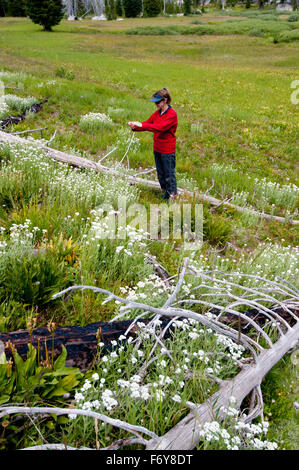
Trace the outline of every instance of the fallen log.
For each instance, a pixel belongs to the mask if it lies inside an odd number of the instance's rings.
[[[135,323],[131,329],[132,321],[130,320],[123,321],[105,322],[101,321],[92,323],[85,326],[78,326],[76,325],[57,327],[54,333],[54,343],[52,343],[52,336],[47,327],[34,328],[30,336],[29,330],[21,330],[10,332],[0,333],[0,356],[3,351],[8,359],[11,355],[9,343],[13,343],[19,355],[25,360],[28,352],[28,344],[32,344],[34,347],[38,348],[41,359],[45,358],[47,349],[49,357],[55,360],[61,353],[63,344],[66,348],[67,354],[66,367],[77,367],[83,372],[87,371],[92,365],[98,353],[98,344],[100,340],[104,344],[101,350],[101,355],[112,350],[111,341],[118,341],[120,336],[128,332],[127,336],[135,338],[139,328]],[[249,322],[244,319],[237,319],[228,313],[220,317],[220,322],[244,333],[248,332],[251,326]],[[265,317],[256,308],[243,312],[249,319],[251,318],[262,327],[265,325]],[[274,307],[273,311],[277,312],[291,326],[295,326],[296,320],[281,308]],[[170,336],[172,330],[171,321],[162,315],[160,329],[166,328],[167,332],[163,338],[166,338]],[[150,324],[154,318],[142,319],[143,324]],[[299,317],[299,307],[292,309],[295,315]],[[183,320],[178,315],[178,320]]]
[[[106,167],[97,162],[81,157],[68,154],[49,147],[43,147],[36,141],[36,145],[44,149],[48,153],[49,157],[66,164],[69,164],[79,168],[98,171],[103,173],[107,173],[121,178],[125,178],[132,184],[138,184],[146,186],[150,188],[160,190],[160,184],[156,181],[148,180],[128,174],[122,173],[114,169]],[[266,214],[247,207],[241,207],[231,203],[228,201],[222,201],[218,199],[196,191],[194,192],[179,188],[177,190],[178,195],[185,195],[202,201],[215,206],[224,205],[237,211],[243,213],[248,213],[265,219],[271,221],[276,221],[284,223],[289,223],[293,225],[299,225],[299,220],[288,220],[283,217]],[[0,132],[0,141],[10,143],[19,144],[23,146],[27,144],[27,140],[4,132]],[[35,143],[31,141],[30,144]]]
[[[56,327],[54,334],[54,344],[52,349],[52,336],[47,327],[42,327],[34,329],[30,335],[28,330],[22,330],[4,333],[0,333],[0,356],[3,351],[8,359],[11,355],[9,341],[14,345],[19,355],[25,360],[28,352],[28,344],[32,344],[34,347],[39,349],[41,360],[45,359],[47,349],[50,361],[53,355],[54,361],[61,353],[63,344],[67,351],[66,367],[77,367],[83,372],[87,371],[93,364],[98,352],[98,344],[100,340],[104,345],[101,350],[102,354],[113,349],[110,341],[118,341],[120,335],[124,334],[132,322],[130,320],[110,323],[101,321],[92,323],[84,327],[75,325],[70,326]],[[134,338],[139,326],[134,326],[130,331],[128,335]],[[149,322],[149,320],[144,320],[144,323]],[[167,319],[162,324],[166,325]]]

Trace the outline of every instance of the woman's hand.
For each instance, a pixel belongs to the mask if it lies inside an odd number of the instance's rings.
[[[128,122],[128,125],[133,129],[137,127],[142,127],[142,123],[136,121],[134,122]]]

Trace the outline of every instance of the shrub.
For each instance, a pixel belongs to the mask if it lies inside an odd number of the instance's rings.
[[[69,80],[73,80],[75,77],[74,73],[70,71],[69,71],[62,66],[55,70],[55,74],[56,76],[61,78],[65,78]]]
[[[292,13],[287,19],[288,22],[295,22],[299,21],[299,13]]]
[[[0,274],[1,287],[0,292],[0,297],[3,301],[7,298],[30,305],[43,305],[49,302],[53,293],[57,292],[60,288],[63,289],[67,284],[64,271],[64,263],[58,264],[52,254],[48,255],[36,255],[24,252],[22,257],[16,257],[15,251],[11,249],[10,253],[6,253]]]
[[[54,363],[50,363],[50,359],[46,354],[46,359],[42,363],[39,352],[29,343],[27,357],[24,361],[20,356],[11,343],[10,348],[11,358],[7,359],[4,353],[0,356],[0,405],[10,402],[29,405],[39,403],[41,405],[47,406],[49,399],[53,403],[59,406],[67,402],[67,398],[70,394],[80,382],[82,375],[78,368],[70,367],[65,367],[67,352],[64,346],[62,346],[62,354],[56,359]],[[6,450],[18,440],[23,431],[24,427],[28,429],[26,425],[26,418],[19,416],[17,420],[18,425],[15,424],[15,419],[7,416],[1,419],[0,423],[5,429],[5,437],[2,433],[1,439],[0,448]],[[53,416],[46,419],[46,426],[52,428],[56,427],[54,423],[61,424],[66,422],[66,418],[61,419],[60,417]],[[20,421],[25,422],[25,426],[20,425]]]
[[[14,0],[6,0],[6,8],[7,6],[6,16],[21,17],[27,16],[26,15],[26,11],[25,13],[26,7],[26,1],[24,0],[18,0],[17,2]]]
[[[295,29],[290,31],[285,31],[280,34],[277,39],[277,42],[288,42],[299,41],[299,29]]]
[[[232,231],[231,223],[219,214],[215,214],[211,215],[208,211],[204,215],[203,230],[204,240],[207,239],[211,245],[224,245],[229,239],[231,235]]]

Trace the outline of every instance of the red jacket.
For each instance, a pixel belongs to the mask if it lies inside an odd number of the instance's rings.
[[[148,131],[153,132],[154,136],[154,150],[160,153],[167,153],[167,154],[176,152],[176,138],[175,134],[177,127],[178,122],[177,118],[177,114],[170,105],[167,110],[161,115],[159,110],[155,111],[146,121],[142,122],[142,128],[134,128],[134,130],[141,131]]]

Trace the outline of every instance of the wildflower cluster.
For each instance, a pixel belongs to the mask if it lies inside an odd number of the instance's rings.
[[[241,282],[244,287],[255,287],[264,286],[265,282],[257,278],[265,278],[271,281],[278,280],[277,276],[296,284],[299,276],[299,252],[298,248],[290,246],[283,246],[277,243],[266,242],[260,244],[258,248],[251,254],[249,259],[243,251],[238,260],[224,257],[219,254],[215,256],[207,256],[202,253],[198,254],[192,261],[192,265],[197,271],[202,272],[215,269],[228,274],[232,274],[221,278],[231,282],[236,283]],[[223,284],[215,282],[207,281],[208,284],[223,290]],[[226,289],[233,292],[233,286],[227,286]],[[243,277],[242,275],[252,275],[256,277]],[[281,242],[285,241],[282,238]]]
[[[9,108],[4,99],[2,98],[4,97],[0,97],[0,119],[3,119],[7,116],[9,112]]]
[[[6,83],[19,83],[19,81],[23,81],[28,77],[30,76],[23,72],[14,72],[0,70],[0,80],[2,80]]]
[[[232,359],[236,361],[240,359],[245,350],[245,348],[241,345],[234,342],[229,338],[223,335],[216,333],[215,335],[217,344],[223,346],[228,349],[231,355]]]
[[[40,88],[52,86],[57,86],[57,81],[55,80],[49,80],[45,82],[41,82],[37,84],[37,87]]]
[[[93,131],[105,129],[110,128],[113,126],[113,122],[111,118],[107,115],[103,113],[93,113],[91,112],[87,114],[80,117],[80,126],[83,130],[88,131]]]
[[[261,211],[266,209],[272,213],[274,212],[276,207],[284,208],[286,218],[296,216],[296,211],[292,216],[291,211],[294,211],[298,200],[299,192],[299,188],[294,184],[288,184],[280,185],[279,183],[270,181],[265,178],[260,179],[247,176],[247,180],[245,185],[246,189],[241,189],[244,185],[244,181],[239,174],[237,169],[229,165],[213,163],[209,170],[210,177],[214,179],[217,185],[221,185],[223,198],[227,193],[232,193],[231,202],[242,207],[255,207]]]
[[[22,113],[28,109],[34,104],[38,102],[37,98],[32,97],[28,97],[24,98],[11,94],[7,94],[3,96],[5,101],[9,108],[18,112]]]
[[[153,305],[159,305],[162,300],[166,299],[173,289],[173,283],[171,282],[169,287],[167,287],[161,278],[156,273],[151,273],[142,280],[137,282],[136,286],[123,286],[120,288],[121,292],[125,295],[128,300],[144,302],[149,302]],[[120,307],[121,312],[125,307]]]
[[[247,417],[245,413],[241,413],[235,408],[236,400],[233,396],[231,396],[227,407],[220,407],[220,411],[224,417],[223,425],[221,426],[218,421],[207,422],[203,424],[200,434],[203,442],[200,444],[200,448],[209,449],[245,450],[274,450],[278,449],[277,443],[264,440],[264,436],[268,433],[269,424],[265,421],[257,424],[251,424],[246,422]]]
[[[254,190],[257,195],[261,198],[263,198],[270,203],[280,206],[285,206],[290,209],[294,208],[298,199],[299,193],[299,187],[294,184],[289,184],[281,185],[277,183],[269,181],[265,178],[261,179],[255,178],[254,181]]]
[[[129,202],[136,200],[138,190],[130,185],[126,180],[122,180],[110,175],[103,175],[92,171],[86,172],[76,168],[70,168],[62,163],[52,161],[42,149],[37,147],[37,142],[28,139],[28,144],[24,149],[15,144],[9,144],[9,162],[2,164],[1,173],[1,179],[5,185],[12,184],[14,180],[11,176],[11,173],[20,174],[20,178],[24,179],[25,173],[27,184],[31,186],[31,191],[34,187],[37,193],[43,191],[43,187],[47,189],[46,195],[52,202],[63,201],[63,206],[68,201],[78,204],[85,204],[92,207],[106,201],[107,203],[116,204],[118,194],[125,196]],[[119,193],[114,192],[117,184]],[[0,143],[0,150],[4,145]]]
[[[15,251],[19,248],[22,252],[27,251],[33,248],[36,235],[40,230],[40,227],[33,226],[32,222],[27,218],[23,224],[11,224],[8,235],[5,235],[6,230],[4,227],[0,227],[0,245],[1,255],[5,255],[6,252]]]

